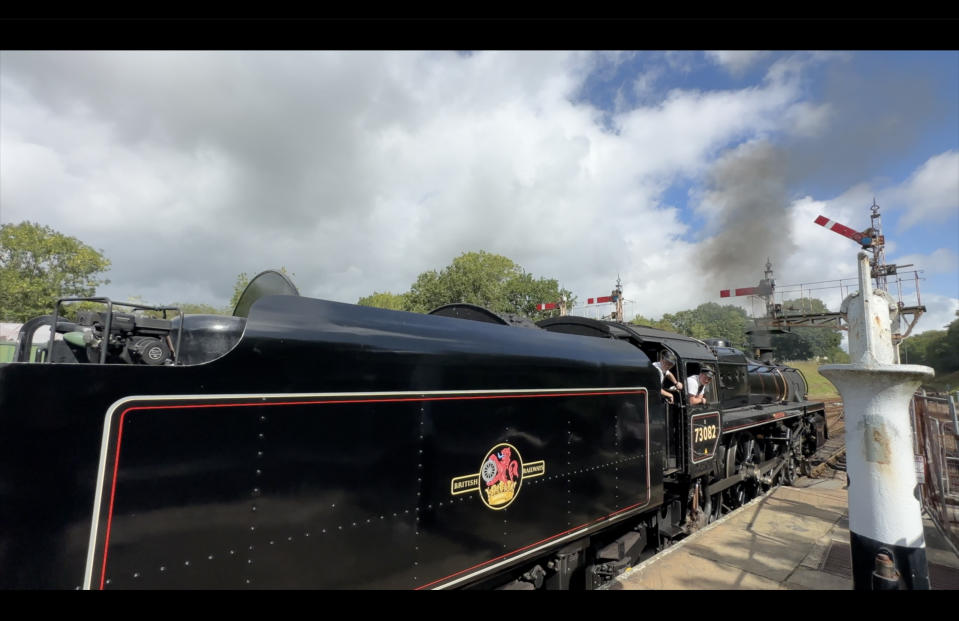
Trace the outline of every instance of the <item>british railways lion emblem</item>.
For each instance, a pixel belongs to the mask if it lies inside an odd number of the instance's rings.
[[[486,506],[495,510],[503,509],[513,502],[518,495],[524,479],[545,475],[545,461],[540,461],[523,464],[519,451],[513,446],[507,443],[501,443],[486,453],[478,474],[457,477],[451,480],[451,494],[456,495],[478,491],[481,499]]]

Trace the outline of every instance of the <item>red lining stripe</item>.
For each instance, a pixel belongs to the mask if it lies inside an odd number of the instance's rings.
[[[268,401],[233,403],[222,403],[144,406],[136,406],[125,409],[120,415],[114,465],[101,571],[100,590],[104,589],[108,551],[114,504],[124,421],[127,413],[140,410],[161,410],[218,407],[237,407],[260,406],[333,404],[360,403],[392,403],[422,401],[440,401],[546,397],[591,396],[601,396],[631,394],[646,394],[645,388],[621,391],[538,393],[530,394],[515,394],[509,393],[497,395],[449,396],[398,398],[359,399],[295,401],[273,402]],[[538,544],[535,543],[504,555],[507,556]],[[647,462],[648,458],[648,407],[647,409]],[[491,559],[475,567],[479,567],[498,559]],[[543,540],[544,542],[560,536],[564,533]],[[649,484],[647,480],[647,495],[649,495]],[[608,515],[598,520],[608,519]],[[457,574],[439,580],[445,580]],[[647,479],[649,475],[647,466]]]
[[[470,571],[481,567],[544,543],[545,543],[580,529],[590,527],[600,522],[606,521],[611,517],[623,512],[642,506],[647,503],[638,503],[591,521],[569,529],[528,545],[506,553],[473,566],[459,571],[416,588],[415,590],[422,590]]]

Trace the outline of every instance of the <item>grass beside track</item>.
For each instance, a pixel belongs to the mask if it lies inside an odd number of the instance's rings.
[[[805,377],[808,385],[808,394],[810,399],[820,399],[838,396],[839,393],[835,386],[818,372],[818,368],[822,363],[814,361],[791,361],[784,364],[799,369]]]
[[[808,393],[810,399],[825,399],[831,397],[838,397],[839,393],[835,386],[818,372],[818,367],[825,363],[813,361],[791,361],[784,364],[801,370],[806,379],[809,388]],[[959,371],[941,375],[937,374],[934,378],[923,382],[923,388],[930,392],[943,393],[947,392],[956,393],[959,389]]]
[[[933,378],[923,382],[923,386],[927,391],[956,393],[959,389],[959,370],[954,372],[942,375],[938,374]]]

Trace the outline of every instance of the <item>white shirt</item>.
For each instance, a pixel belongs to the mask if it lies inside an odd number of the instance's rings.
[[[699,391],[701,385],[699,381],[699,375],[698,374],[687,377],[686,383],[687,389],[687,393],[690,397],[699,395]],[[705,387],[703,392],[705,395]]]
[[[665,374],[660,362],[655,362],[653,365],[659,372],[661,386],[663,385],[664,381]]]

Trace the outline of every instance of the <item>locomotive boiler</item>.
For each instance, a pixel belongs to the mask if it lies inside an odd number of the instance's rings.
[[[208,315],[147,316],[101,299],[105,307],[62,318],[59,310],[23,324],[14,363],[0,364],[0,588],[596,588],[647,555],[742,504],[769,486],[789,482],[826,436],[823,404],[806,400],[806,384],[798,370],[749,359],[739,350],[645,327],[573,317],[531,321],[463,304],[443,307],[426,316],[300,297],[283,275],[268,271],[252,281],[232,317]],[[660,378],[652,363],[668,352],[676,357],[682,378],[708,368],[716,373],[702,406],[660,399]]]

